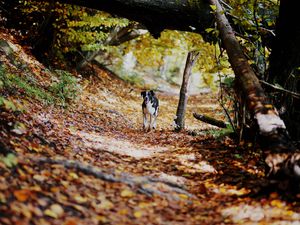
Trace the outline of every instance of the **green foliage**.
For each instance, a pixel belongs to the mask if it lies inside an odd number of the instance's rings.
[[[140,65],[147,66],[158,67],[164,64],[163,58],[167,55],[175,55],[180,58],[185,58],[188,51],[196,50],[200,50],[202,55],[206,57],[199,57],[198,61],[198,65],[204,65],[206,66],[211,65],[214,60],[214,46],[204,41],[201,35],[195,33],[178,31],[164,30],[158,39],[155,39],[148,33],[130,42],[125,44],[125,53],[133,51]]]
[[[231,125],[229,124],[227,124],[227,127],[222,129],[214,129],[208,130],[208,132],[207,133],[212,136],[216,139],[220,140],[221,139],[234,133],[234,131]]]
[[[4,107],[6,109],[4,110],[11,111],[16,111],[17,109],[17,108],[13,102],[1,96],[0,97],[0,107]]]
[[[269,1],[261,0],[227,0],[227,1],[231,7],[230,12],[234,17],[234,22],[242,26],[246,30],[250,31],[251,30],[260,32],[263,31],[258,28],[263,28],[271,30],[275,28],[276,17],[279,11],[279,1],[275,0],[267,0]]]
[[[73,53],[77,51],[95,51],[107,48],[105,42],[113,29],[117,27],[126,27],[130,22],[126,19],[113,17],[107,13],[91,9],[78,6],[56,3],[48,3],[44,2],[42,3],[33,1],[19,0],[19,10],[28,20],[32,19],[32,24],[36,29],[43,28],[45,22],[51,18],[56,18],[52,21],[51,28],[53,31],[54,37],[52,45],[54,52],[59,56],[64,57],[65,54],[69,53]],[[47,18],[41,21],[40,18]]]
[[[144,81],[138,74],[134,73],[131,74],[127,75],[129,74],[123,75],[121,76],[123,80],[133,85],[140,86],[144,85]]]
[[[128,72],[139,74],[138,76],[143,77],[144,75],[148,77],[150,76],[163,79],[170,84],[179,84],[180,78],[182,75],[188,51],[199,50],[201,55],[193,67],[193,73],[197,73],[203,77],[204,77],[202,84],[196,84],[199,86],[211,87],[216,86],[215,81],[216,65],[216,46],[204,41],[201,35],[194,33],[169,30],[164,30],[159,38],[155,39],[148,33],[123,44],[117,48],[109,48],[108,53],[112,62],[108,63],[98,58],[99,61],[103,64],[112,64],[111,69],[118,74],[124,73],[123,69],[124,55],[132,52],[136,60],[136,64],[132,71]]]
[[[10,168],[14,167],[18,164],[18,160],[15,154],[10,153],[5,156],[1,156],[0,158],[0,162],[1,160],[5,165],[6,167]]]
[[[21,77],[17,75],[8,73],[3,66],[0,69],[0,89],[14,93],[18,90],[19,94],[24,94],[28,96],[36,99],[46,104],[59,104],[65,107],[70,101],[74,100],[78,94],[80,90],[80,86],[77,82],[77,79],[69,73],[65,71],[60,70],[56,70],[57,75],[58,73],[59,78],[55,81],[47,88],[41,88],[37,82],[32,78],[26,77],[28,76]],[[1,96],[0,97],[0,105],[4,105],[6,109],[16,110],[16,106],[12,102]]]
[[[0,68],[0,80],[2,84],[2,88],[4,88],[11,92],[13,92],[16,90],[18,90],[23,93],[38,100],[40,100],[46,103],[52,103],[54,102],[54,98],[42,88],[38,87],[37,83],[33,80],[26,77],[21,77],[14,74],[7,73],[4,67],[2,65]],[[4,103],[5,105],[5,101],[4,99]]]
[[[241,44],[245,53],[251,59],[250,63],[254,65],[257,69],[260,75],[263,76],[266,70],[269,54],[270,56],[270,38],[275,36],[274,32],[275,28],[276,19],[278,15],[279,11],[279,1],[273,0],[252,0],[248,1],[242,0],[226,0],[231,7],[232,8],[228,8],[228,11],[232,17],[233,21],[238,28],[237,30],[239,34]]]
[[[65,107],[67,103],[68,103],[73,100],[75,100],[78,95],[78,93],[80,90],[80,86],[81,85],[77,84],[77,80],[74,76],[66,71],[60,70],[56,70],[56,73],[60,75],[59,76],[58,80],[52,83],[49,89],[50,89],[53,94],[58,98],[61,105]]]

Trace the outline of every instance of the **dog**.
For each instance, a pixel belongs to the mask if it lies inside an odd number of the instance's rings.
[[[141,96],[143,97],[142,109],[143,115],[143,129],[146,131],[148,131],[152,129],[156,129],[156,120],[158,115],[159,107],[159,101],[155,94],[153,90],[149,90],[151,91],[145,91],[141,92]],[[148,118],[150,114],[150,122],[148,125]]]

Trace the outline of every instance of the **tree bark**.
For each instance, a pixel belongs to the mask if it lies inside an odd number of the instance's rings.
[[[267,165],[268,176],[269,176],[275,179],[290,179],[295,180],[300,178],[300,154],[295,153],[295,147],[292,143],[289,136],[284,123],[279,116],[277,111],[265,94],[254,72],[248,63],[247,59],[244,55],[232,29],[228,21],[218,0],[209,0],[211,4],[216,6],[215,14],[220,36],[229,58],[230,63],[234,71],[236,79],[236,92],[240,97],[240,101],[245,101],[248,110],[257,122],[259,134],[259,141],[264,150],[265,161]]]
[[[181,85],[179,101],[176,114],[175,125],[176,125],[175,130],[177,131],[181,131],[185,126],[185,115],[188,97],[188,92],[189,80],[192,68],[194,64],[197,60],[199,57],[199,52],[195,51],[192,51],[188,53],[188,54],[184,71],[183,76],[182,85]]]
[[[276,36],[272,48],[270,59],[269,75],[268,80],[269,83],[278,84],[282,87],[292,92],[296,92],[300,93],[300,73],[298,68],[300,67],[300,28],[298,7],[297,7],[289,1],[285,0],[280,1],[279,17],[276,26]],[[293,139],[300,141],[300,100],[288,94],[281,92],[274,94],[275,104],[279,107],[281,107],[282,117],[286,124],[287,128]]]
[[[211,124],[211,125],[216,126],[220,128],[226,128],[227,126],[225,122],[220,120],[215,119],[206,115],[202,114],[193,113],[194,118],[196,118],[196,119],[206,123]]]
[[[192,31],[200,33],[205,31],[205,29],[213,25],[213,16],[211,15],[209,5],[206,0],[190,1],[192,0],[125,0],[103,0],[99,1],[91,0],[58,0],[58,2],[63,3],[79,5],[104,11],[139,22],[147,27],[147,28],[154,37],[159,37],[161,32],[165,29],[174,29],[186,31]],[[50,0],[32,0],[35,1],[52,1]]]

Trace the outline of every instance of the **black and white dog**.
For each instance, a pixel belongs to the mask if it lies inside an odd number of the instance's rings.
[[[142,109],[143,113],[143,129],[146,131],[157,128],[156,127],[156,121],[158,114],[159,106],[159,102],[153,90],[149,90],[151,91],[145,91],[141,92],[141,96],[143,97]],[[150,124],[148,124],[148,115],[150,115]]]

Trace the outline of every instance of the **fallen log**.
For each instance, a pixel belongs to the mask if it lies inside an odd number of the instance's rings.
[[[258,78],[249,64],[248,60],[245,56],[232,28],[226,17],[223,9],[218,0],[209,0],[210,4],[215,6],[214,12],[222,43],[228,55],[230,63],[234,71],[235,75],[236,87],[235,89],[240,102],[245,102],[249,113],[251,114],[256,121],[259,134],[259,141],[264,151],[264,156],[267,168],[267,174],[270,178],[278,180],[287,179],[291,179],[295,181],[300,179],[300,154],[295,152],[296,149],[290,138],[285,125],[269,98],[266,96]]]
[[[211,124],[211,125],[216,126],[220,128],[225,128],[227,127],[226,123],[220,120],[215,119],[206,115],[202,114],[193,113],[194,118],[196,118],[196,119],[206,123]]]

